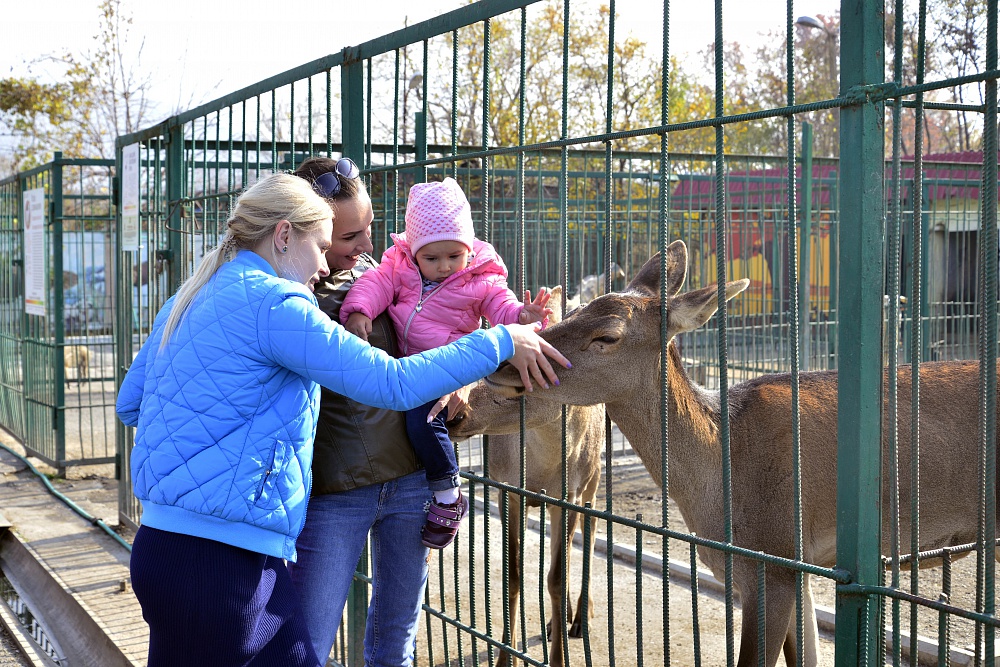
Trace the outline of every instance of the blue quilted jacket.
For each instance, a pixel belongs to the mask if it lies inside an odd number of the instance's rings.
[[[142,523],[155,528],[201,537],[295,561],[295,541],[303,526],[311,481],[310,467],[319,401],[319,384],[364,404],[398,410],[414,408],[486,375],[514,353],[510,334],[501,326],[478,331],[445,347],[397,360],[353,336],[317,309],[315,297],[305,286],[276,277],[269,263],[251,251],[241,251],[233,261],[226,263],[200,291],[166,347],[160,351],[161,333],[174,300],[168,301],[156,317],[152,331],[127,372],[117,398],[117,414],[126,425],[138,427],[130,463],[134,492],[143,507]]]

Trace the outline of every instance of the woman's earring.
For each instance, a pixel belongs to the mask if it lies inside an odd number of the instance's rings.
[[[282,247],[281,251],[282,253],[286,253],[288,249],[288,246],[286,245]]]

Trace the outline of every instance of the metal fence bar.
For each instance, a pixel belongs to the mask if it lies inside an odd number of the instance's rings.
[[[881,340],[883,261],[881,231],[884,197],[881,179],[869,177],[883,168],[882,103],[867,101],[841,109],[841,155],[851,155],[853,159],[842,162],[840,177],[844,190],[858,194],[841,200],[839,292],[841,296],[838,342],[840,354],[838,384],[838,457],[837,508],[842,520],[837,522],[837,564],[862,585],[880,582],[880,509],[881,355],[864,341]],[[884,26],[881,19],[881,5],[871,0],[844,0],[842,4],[841,91],[881,82],[884,69]],[[836,665],[875,664],[878,652],[865,630],[877,626],[877,611],[866,596],[845,593],[841,587],[837,602]]]

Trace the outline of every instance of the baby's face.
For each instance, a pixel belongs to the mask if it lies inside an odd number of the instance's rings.
[[[462,243],[450,240],[429,243],[419,249],[415,256],[421,275],[426,279],[439,282],[468,266],[469,257],[469,248]]]

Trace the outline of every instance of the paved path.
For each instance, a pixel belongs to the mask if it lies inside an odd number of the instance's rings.
[[[129,572],[129,552],[112,538],[51,495],[40,481],[21,461],[0,448],[0,507],[19,538],[93,617],[110,638],[135,665],[144,665],[148,632],[137,601],[131,591]],[[88,512],[113,526],[117,524],[117,494],[115,480],[93,475],[87,478],[54,481],[56,488]],[[23,451],[7,433],[0,429],[0,441],[15,451]],[[68,656],[74,665],[87,665],[87,656]],[[61,628],[49,627],[58,642]],[[46,610],[40,609],[35,612],[44,620]],[[77,472],[86,475],[87,468],[79,468]]]

